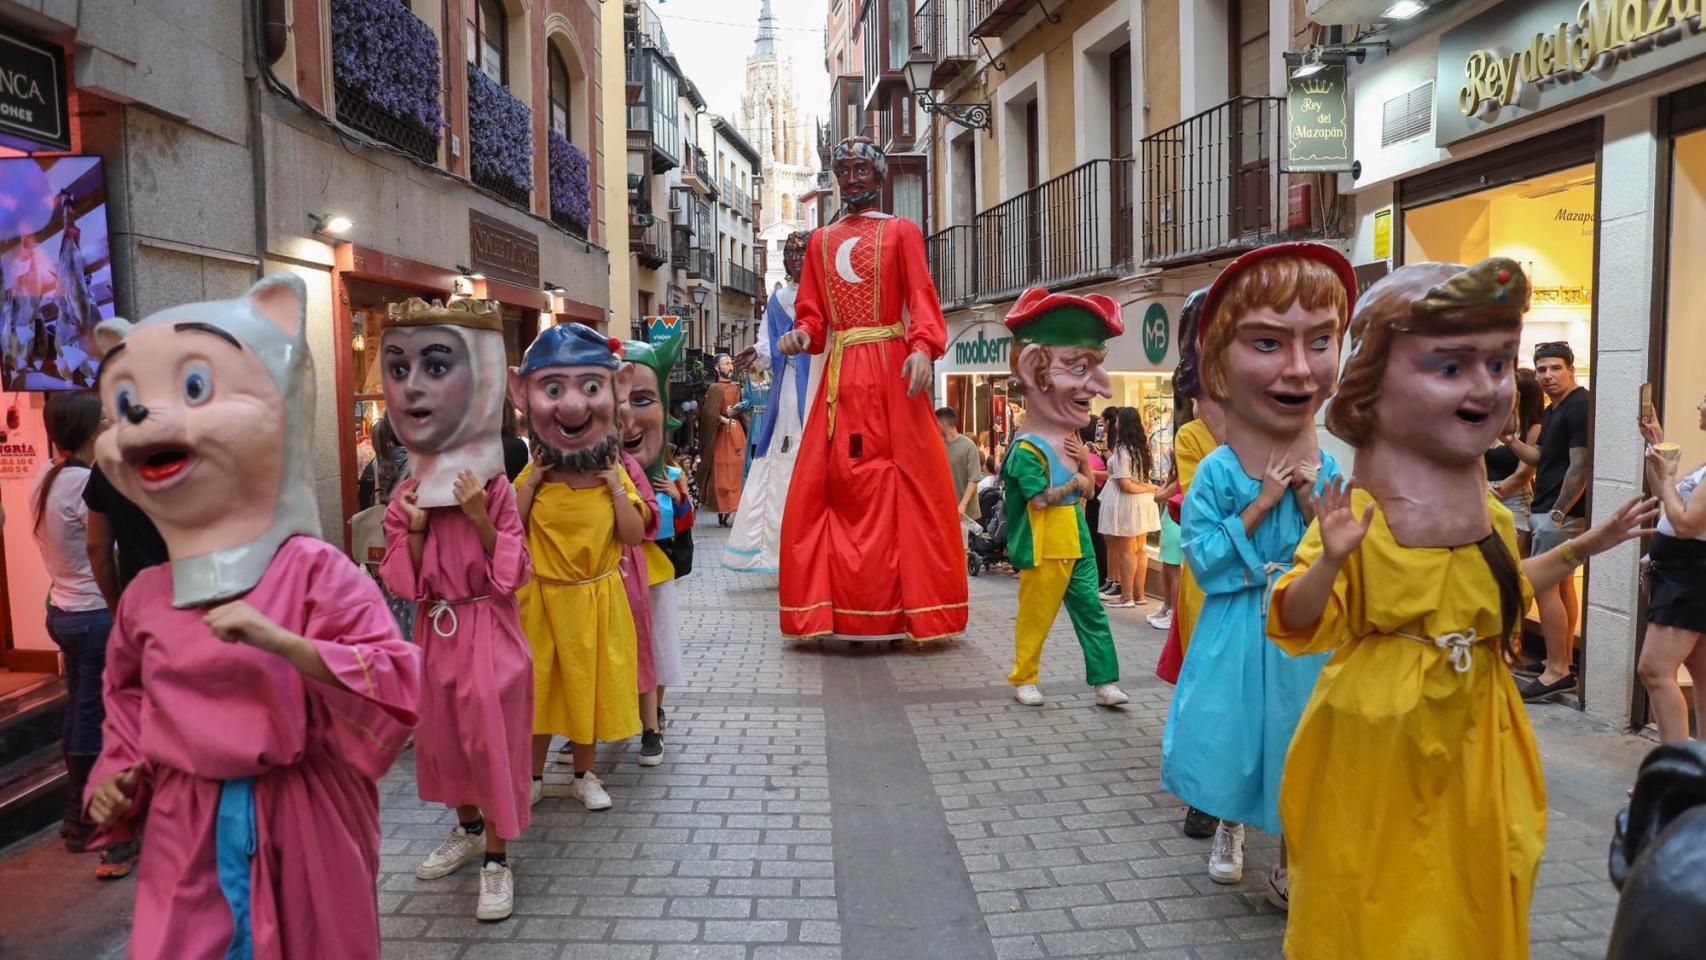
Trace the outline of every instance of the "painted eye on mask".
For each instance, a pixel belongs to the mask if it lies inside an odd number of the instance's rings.
[[[134,387],[127,384],[118,387],[114,396],[114,408],[120,420],[131,421],[131,414],[137,407],[137,395]]]
[[[210,399],[213,391],[213,378],[210,368],[200,363],[194,363],[186,367],[183,375],[182,388],[186,402],[193,406],[200,405]]]
[[[446,375],[450,370],[450,364],[441,360],[433,360],[428,362],[427,367],[427,371],[429,375],[435,378],[440,378]]]
[[[1258,352],[1267,353],[1271,353],[1280,349],[1280,343],[1277,339],[1269,338],[1260,338],[1253,341],[1253,345]]]
[[[563,389],[560,383],[553,382],[544,386],[544,392],[547,398],[555,400],[561,397],[563,393]]]
[[[602,389],[602,385],[596,381],[587,381],[582,388],[586,396],[593,397],[599,395]]]

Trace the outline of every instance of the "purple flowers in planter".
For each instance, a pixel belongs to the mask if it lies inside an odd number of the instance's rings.
[[[556,130],[547,133],[550,185],[550,204],[552,213],[567,217],[584,229],[589,225],[591,217],[589,163],[588,156]]]
[[[470,162],[475,179],[506,181],[522,191],[531,191],[533,185],[532,168],[532,122],[529,108],[473,65],[468,64]]]
[[[437,40],[431,28],[408,10],[402,0],[331,0],[331,30],[333,41],[334,81],[394,116],[420,125],[435,138],[444,122],[440,108],[440,58]]]

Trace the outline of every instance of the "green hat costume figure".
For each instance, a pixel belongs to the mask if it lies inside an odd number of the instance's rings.
[[[1052,294],[1042,288],[1030,288],[1018,299],[1005,321],[1016,343],[1011,361],[1013,378],[1021,385],[1026,408],[1025,433],[1018,435],[1001,468],[1008,526],[1008,556],[1019,573],[1019,607],[1015,627],[1015,660],[1009,679],[1019,703],[1035,706],[1044,702],[1037,685],[1042,644],[1064,603],[1085,656],[1087,683],[1094,687],[1097,704],[1111,707],[1129,700],[1117,685],[1119,669],[1107,616],[1098,593],[1099,576],[1081,500],[1096,495],[1087,455],[1077,432],[1091,422],[1093,400],[1112,397],[1110,378],[1104,367],[1106,341],[1124,333],[1119,303],[1102,295]]]

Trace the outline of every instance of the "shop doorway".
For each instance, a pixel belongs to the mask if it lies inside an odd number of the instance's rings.
[[[1519,348],[1519,367],[1533,370],[1536,345],[1553,341],[1567,341],[1575,356],[1574,371],[1578,385],[1590,388],[1590,406],[1596,334],[1595,311],[1598,244],[1598,126],[1573,129],[1401,184],[1398,195],[1401,225],[1399,263],[1434,261],[1472,263],[1495,255],[1520,262],[1530,280],[1532,297]],[[1587,567],[1581,568],[1563,590],[1564,609],[1572,614],[1573,669],[1578,673],[1578,689],[1571,702],[1580,709],[1585,659],[1584,623],[1587,606]],[[1538,607],[1530,607],[1524,645],[1531,658],[1543,656],[1545,647]],[[1590,436],[1588,489],[1582,493],[1582,510],[1591,516],[1592,441]]]

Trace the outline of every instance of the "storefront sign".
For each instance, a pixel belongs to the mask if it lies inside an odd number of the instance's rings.
[[[1003,366],[1008,365],[1012,340],[1010,336],[986,337],[984,329],[979,327],[974,338],[967,336],[971,331],[967,331],[952,346],[953,365],[962,367],[981,366]]]
[[[535,287],[539,286],[540,262],[539,243],[536,235],[515,228],[499,220],[470,209],[471,269],[504,281]]]
[[[1152,302],[1145,312],[1142,329],[1142,338],[1145,355],[1152,364],[1160,364],[1167,357],[1170,335],[1168,311],[1160,302]]]
[[[1348,171],[1352,169],[1345,66],[1328,64],[1309,76],[1289,80],[1286,105],[1286,156],[1284,169],[1289,172],[1314,171]]]
[[[648,342],[653,343],[661,343],[682,333],[681,317],[673,315],[649,316],[643,318]]]
[[[41,461],[35,444],[28,442],[0,443],[0,478],[9,479],[25,479],[33,477]]]
[[[1706,38],[1700,34],[1703,0],[1537,0],[1529,3],[1502,3],[1444,33],[1440,38],[1435,111],[1437,143],[1442,146],[1486,130],[1659,71],[1706,53]]]
[[[1393,209],[1389,206],[1374,212],[1373,225],[1373,253],[1376,258],[1382,260],[1390,260],[1391,256],[1392,222]]]
[[[54,45],[32,41],[0,33],[0,141],[27,150],[48,147],[69,150],[71,146],[68,118],[65,63],[62,49]]]

